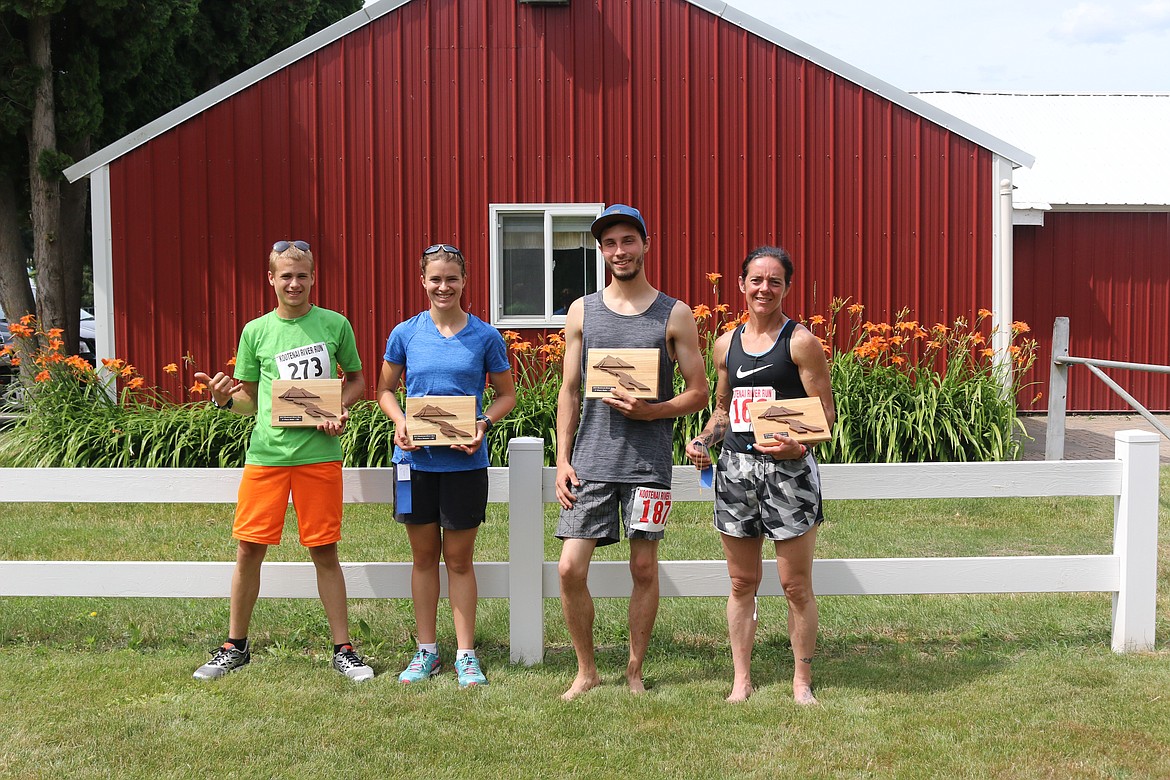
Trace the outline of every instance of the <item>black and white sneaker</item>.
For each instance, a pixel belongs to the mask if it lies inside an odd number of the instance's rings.
[[[362,659],[354,650],[352,646],[346,644],[333,656],[332,663],[333,668],[351,680],[358,682],[372,679],[375,675],[373,669],[365,663]]]
[[[194,672],[193,677],[200,680],[208,680],[220,678],[226,674],[248,664],[250,660],[250,650],[246,649],[242,651],[228,642],[212,651],[212,659]]]

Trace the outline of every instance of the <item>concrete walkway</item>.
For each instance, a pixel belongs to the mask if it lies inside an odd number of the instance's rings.
[[[1064,460],[1113,459],[1115,451],[1114,433],[1121,430],[1134,429],[1158,432],[1143,416],[1135,414],[1083,414],[1079,413],[1066,416]],[[1045,460],[1047,415],[1029,415],[1021,417],[1032,441],[1025,441],[1023,460]],[[1163,465],[1170,464],[1170,440],[1163,436],[1160,442],[1160,461]],[[1163,426],[1170,428],[1170,415],[1155,415]]]

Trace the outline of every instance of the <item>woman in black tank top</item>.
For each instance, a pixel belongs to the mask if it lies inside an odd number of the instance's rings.
[[[762,246],[746,256],[739,281],[749,319],[743,326],[718,338],[713,355],[718,377],[715,408],[706,426],[686,450],[689,459],[700,469],[712,466],[710,447],[723,443],[715,486],[715,524],[720,533],[732,583],[727,610],[734,669],[733,687],[727,701],[743,701],[752,694],[750,667],[756,628],[755,598],[763,575],[761,555],[765,537],[774,542],[779,576],[788,604],[788,626],[794,654],[793,695],[796,703],[814,704],[811,667],[819,617],[812,587],[813,553],[817,526],[822,520],[819,474],[815,460],[805,445],[785,436],[764,444],[754,440],[745,405],[754,400],[819,397],[830,426],[835,416],[828,365],[821,343],[811,332],[785,315],[782,304],[791,287],[793,264],[786,250]]]

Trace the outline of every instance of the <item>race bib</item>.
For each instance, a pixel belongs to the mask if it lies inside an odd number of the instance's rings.
[[[751,431],[751,421],[747,406],[750,402],[775,400],[775,391],[773,387],[738,387],[733,390],[730,413],[731,428],[733,432],[743,433]]]
[[[630,526],[631,530],[658,532],[664,531],[671,508],[671,491],[662,489],[638,487],[634,492]]]
[[[326,379],[332,379],[329,373],[330,361],[325,342],[320,342],[290,350],[275,356],[280,378],[287,380]]]

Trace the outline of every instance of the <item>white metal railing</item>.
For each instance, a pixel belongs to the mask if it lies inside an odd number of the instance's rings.
[[[1089,461],[824,465],[821,470],[825,499],[877,499],[1034,496],[1115,496],[1113,553],[1104,555],[816,560],[813,589],[821,595],[984,593],[1011,592],[1111,592],[1113,596],[1112,648],[1118,652],[1153,649],[1155,636],[1158,500],[1158,435],[1143,430],[1116,433],[1116,460]],[[535,663],[542,659],[544,643],[544,599],[559,596],[557,562],[544,560],[544,504],[555,503],[555,469],[542,466],[543,441],[518,437],[509,444],[509,468],[489,468],[489,501],[509,504],[509,561],[475,563],[480,597],[510,599],[510,648],[513,662]],[[0,596],[169,597],[228,597],[235,562],[0,561]],[[234,503],[240,469],[0,469],[6,501],[114,503]],[[723,560],[661,562],[660,581],[662,596],[726,596],[730,586]],[[343,563],[350,598],[409,598],[410,562]],[[261,598],[316,598],[317,592],[312,563],[264,563]],[[377,469],[345,469],[345,502],[391,503],[391,472]],[[629,597],[632,584],[626,562],[597,560],[590,566],[589,587],[595,597]],[[674,501],[712,500],[711,490],[700,490],[693,468],[674,468]],[[766,567],[760,595],[782,595],[775,567]]]
[[[1049,377],[1048,412],[1045,439],[1045,460],[1063,460],[1066,429],[1067,403],[1067,374],[1069,365],[1085,365],[1089,371],[1140,414],[1163,436],[1170,440],[1170,431],[1143,405],[1101,369],[1114,368],[1161,373],[1170,373],[1170,366],[1069,356],[1069,318],[1057,317],[1054,321],[1052,344],[1052,364]]]

